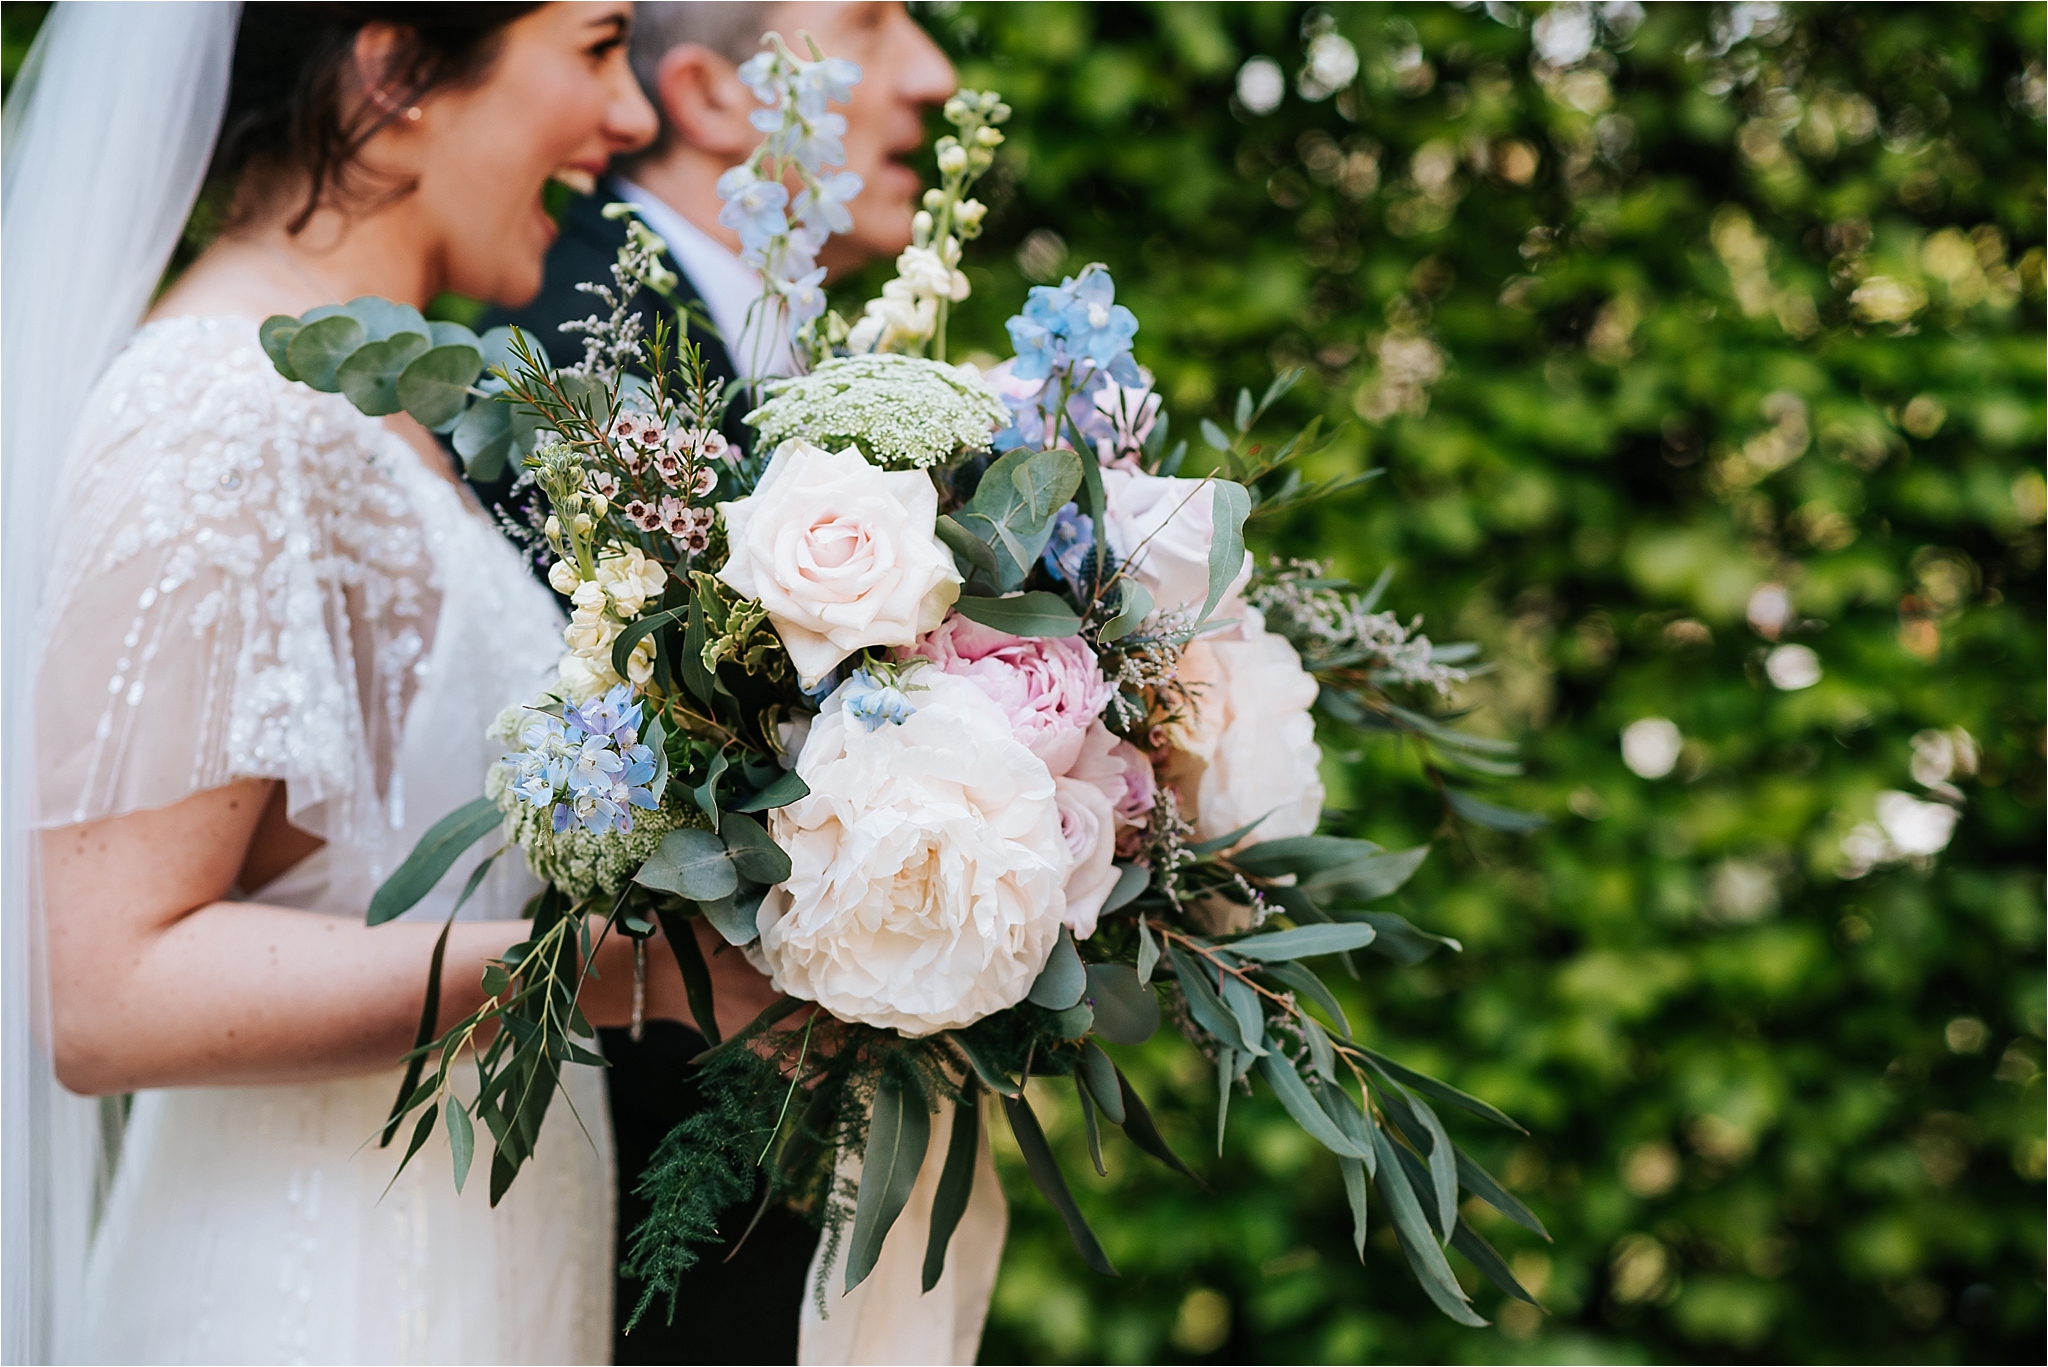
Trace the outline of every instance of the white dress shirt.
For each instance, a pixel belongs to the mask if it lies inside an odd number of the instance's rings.
[[[792,374],[795,368],[793,351],[786,336],[767,337],[760,326],[767,311],[761,307],[762,276],[722,243],[694,225],[654,193],[622,177],[613,178],[620,197],[636,205],[650,228],[667,243],[675,265],[698,292],[741,378],[761,378]]]

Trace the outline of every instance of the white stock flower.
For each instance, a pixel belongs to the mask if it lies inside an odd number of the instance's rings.
[[[667,579],[667,572],[659,562],[647,557],[638,547],[627,547],[622,550],[606,553],[597,562],[595,583],[601,586],[618,616],[628,618],[638,615],[648,600],[660,595]]]
[[[1055,779],[1055,799],[1070,865],[1065,881],[1065,912],[1063,918],[1077,940],[1085,940],[1093,934],[1104,902],[1120,877],[1115,865],[1115,816],[1110,799],[1100,785],[1085,778],[1063,777]]]
[[[1178,674],[1189,695],[1189,718],[1169,729],[1176,753],[1165,776],[1180,792],[1184,811],[1193,817],[1198,840],[1214,839],[1264,817],[1245,839],[1247,843],[1315,833],[1325,791],[1319,776],[1320,753],[1310,712],[1319,688],[1286,640],[1265,630],[1259,609],[1227,598],[1217,615],[1240,619],[1227,633],[1195,639],[1182,654]]]
[[[914,714],[869,733],[829,697],[809,732],[796,766],[811,793],[771,814],[771,834],[791,858],[792,875],[765,899],[758,915],[759,949],[776,989],[815,1002],[837,1017],[920,1036],[970,1023],[1023,1000],[1051,952],[1062,920],[1070,858],[1052,778],[1044,763],[1013,738],[1007,716],[969,681],[924,670]]]
[[[746,598],[761,601],[796,666],[804,687],[812,687],[852,652],[870,646],[906,646],[939,625],[958,596],[960,578],[950,555],[935,538],[936,490],[924,472],[886,472],[873,467],[853,447],[833,454],[801,440],[783,443],[751,496],[722,505],[732,550],[718,577]]]
[[[1107,468],[1102,473],[1105,497],[1105,529],[1110,550],[1125,564],[1125,570],[1152,594],[1157,611],[1199,610],[1208,596],[1210,548],[1214,538],[1214,489],[1200,480],[1154,476]],[[1236,576],[1228,592],[1234,595],[1243,589],[1252,571],[1252,558],[1247,552],[1241,573]]]

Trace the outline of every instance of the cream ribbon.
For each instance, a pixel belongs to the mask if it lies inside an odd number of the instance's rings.
[[[944,1100],[931,1123],[931,1141],[909,1199],[885,1240],[878,1262],[868,1277],[850,1292],[842,1291],[850,1228],[844,1231],[829,1265],[823,1267],[824,1314],[820,1312],[817,1289],[828,1242],[822,1239],[810,1267],[800,1314],[799,1367],[835,1367],[858,1364],[972,1364],[975,1360],[998,1269],[1007,1228],[1007,1206],[994,1165],[989,1140],[992,1101],[983,1108],[972,1194],[950,1241],[942,1277],[929,1294],[922,1292],[922,1275],[934,1200],[951,1138],[954,1103]],[[861,1163],[856,1157],[841,1163],[840,1176],[858,1179]]]

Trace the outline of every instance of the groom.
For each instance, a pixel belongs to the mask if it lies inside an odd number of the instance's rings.
[[[573,199],[549,255],[544,287],[532,305],[485,321],[516,324],[545,344],[558,365],[580,354],[580,339],[558,327],[596,312],[595,300],[574,288],[579,281],[611,282],[610,269],[626,233],[600,210],[613,199],[629,199],[669,246],[683,300],[695,301],[717,334],[693,322],[688,335],[703,351],[709,380],[721,384],[740,373],[726,342],[740,339],[760,280],[738,257],[738,235],[718,225],[717,178],[748,155],[762,136],[748,121],[759,105],[735,71],[772,29],[793,43],[806,32],[825,54],[858,62],[864,74],[845,113],[847,169],[861,175],[865,189],[851,203],[853,231],[832,237],[819,258],[835,275],[908,246],[921,176],[900,161],[923,145],[925,112],[948,97],[957,85],[951,64],[899,3],[805,0],[782,3],[657,3],[641,0],[631,40],[631,64],[661,123],[655,144],[621,163],[592,196]],[[730,1244],[710,1247],[683,1281],[672,1322],[659,1302],[630,1335],[615,1335],[615,1363],[794,1362],[805,1273],[818,1237],[801,1218],[780,1208],[767,1212],[729,1263]],[[625,1030],[603,1030],[617,1158],[620,1253],[648,1208],[632,1189],[663,1136],[701,1105],[687,1061],[707,1046],[685,1022],[651,1019],[637,1044]],[[729,1002],[764,987],[734,952],[714,956],[712,969]],[[788,352],[749,343],[741,357],[759,355],[764,374],[787,372]],[[615,1324],[621,1331],[643,1289],[639,1281],[620,1279]],[[637,301],[646,335],[667,307],[643,291]],[[728,1241],[745,1229],[753,1210],[739,1207],[720,1219]],[[729,438],[747,445],[742,399],[724,424]],[[487,504],[503,502],[510,481],[477,489]]]

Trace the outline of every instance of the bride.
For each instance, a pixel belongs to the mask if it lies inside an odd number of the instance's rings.
[[[371,293],[423,306],[444,289],[514,305],[534,295],[553,228],[540,203],[550,177],[587,190],[611,155],[645,144],[656,125],[625,61],[630,4],[262,4],[58,6],[8,108],[5,205],[7,896],[7,1360],[597,1362],[610,1351],[613,1177],[601,1077],[571,1066],[528,1172],[493,1209],[483,1179],[456,1195],[440,1135],[394,1183],[397,1152],[375,1146],[422,1008],[421,977],[467,863],[402,924],[366,928],[366,899],[429,825],[480,790],[494,714],[531,694],[561,649],[556,607],[465,491],[434,439],[404,418],[379,422],[277,375],[256,341],[259,320]],[[439,1002],[444,1025],[479,1004],[482,965],[525,936],[517,914],[534,885],[500,860],[450,934]],[[133,331],[203,181],[220,192],[221,232]],[[632,968],[614,940],[582,1000],[597,1024],[625,1021]],[[652,953],[649,1014],[682,1015],[671,955]]]

